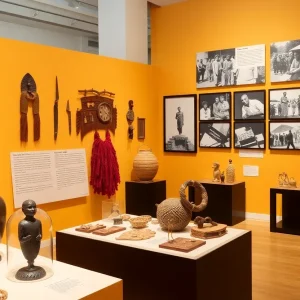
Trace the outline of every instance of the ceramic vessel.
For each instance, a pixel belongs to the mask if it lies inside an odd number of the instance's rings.
[[[223,171],[220,176],[221,182],[222,183],[224,183],[225,179],[225,176]]]
[[[156,175],[159,167],[157,158],[156,157],[152,152],[150,148],[143,148],[145,149],[140,149],[134,160],[133,165],[133,169],[137,178],[141,181],[152,181]]]
[[[235,168],[233,164],[232,165],[232,161],[230,158],[229,163],[229,164],[226,170],[226,179],[227,183],[234,183],[235,179]]]
[[[180,198],[170,198],[165,200],[157,205],[157,218],[160,225],[163,230],[171,231],[180,231],[184,229],[188,225],[190,221],[192,216],[192,212],[199,212],[205,209],[208,202],[208,198],[206,190],[199,181],[195,181],[189,180],[182,184],[179,191],[180,193]],[[200,204],[196,205],[189,202],[185,194],[185,190],[187,186],[192,186],[201,190],[201,194],[202,200]]]

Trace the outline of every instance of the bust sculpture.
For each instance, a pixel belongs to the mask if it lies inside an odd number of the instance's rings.
[[[42,238],[42,226],[41,221],[34,217],[37,211],[36,204],[33,200],[25,200],[22,205],[22,210],[26,217],[18,223],[18,236],[22,252],[27,261],[28,266],[22,268],[17,271],[16,276],[17,279],[23,281],[30,281],[37,280],[42,278],[46,275],[46,271],[41,267],[34,265],[34,261],[39,254],[40,246]]]

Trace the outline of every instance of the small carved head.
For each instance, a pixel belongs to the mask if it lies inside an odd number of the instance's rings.
[[[221,165],[217,162],[214,162],[212,166],[212,167],[214,170],[218,170],[220,166]]]
[[[129,105],[129,109],[132,110],[134,105],[133,102],[133,100],[129,100],[128,105]]]
[[[31,200],[27,200],[25,201],[24,201],[22,205],[22,209],[23,213],[27,216],[34,216],[36,213],[37,209],[35,201]]]

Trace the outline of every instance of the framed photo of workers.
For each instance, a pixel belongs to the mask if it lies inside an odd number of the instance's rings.
[[[270,121],[269,124],[269,149],[286,150],[293,150],[300,149],[300,122],[274,122]]]
[[[231,92],[224,92],[222,93],[217,93],[199,94],[199,121],[213,121],[217,122],[218,121],[223,122],[226,120],[231,120]]]
[[[231,148],[231,123],[229,122],[210,122],[212,123],[204,122],[199,122],[199,147],[202,148]]]
[[[284,89],[273,89],[269,90],[269,120],[291,120],[300,119],[300,88],[288,88]]]
[[[300,81],[300,39],[296,40],[291,40],[285,41],[275,42],[270,45],[270,55],[271,59],[270,68],[270,76],[271,82],[283,82]]]
[[[265,120],[265,94],[266,94],[265,90],[257,90],[253,91],[248,91],[234,92],[234,120]]]
[[[186,153],[188,152],[193,153],[197,153],[197,126],[196,122],[197,114],[197,94],[191,94],[189,95],[182,95],[164,96],[164,152],[181,152]]]
[[[265,122],[235,122],[234,127],[234,148],[243,149],[265,149]]]

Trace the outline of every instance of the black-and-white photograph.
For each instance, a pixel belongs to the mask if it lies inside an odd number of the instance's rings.
[[[291,40],[289,41],[275,42],[271,44],[270,49],[270,54],[271,60],[270,64],[271,82],[296,81],[300,80],[300,40]]]
[[[292,150],[296,149],[300,149],[300,122],[270,122],[269,127],[269,148],[272,149],[279,149],[283,150],[288,149]]]
[[[263,122],[257,122],[239,123],[235,122],[234,127],[234,148],[255,149],[265,149],[265,123]]]
[[[269,116],[270,120],[273,119],[300,119],[300,88],[289,88],[285,89],[279,89],[269,90]]]
[[[243,85],[265,83],[265,45],[255,45],[253,46],[249,46],[219,50],[204,52],[198,52],[196,55],[196,87],[200,88]]]
[[[236,92],[234,94],[234,120],[265,120],[265,90],[260,90],[256,91]]]
[[[199,96],[199,120],[201,121],[220,120],[230,120],[231,116],[231,93],[227,92],[223,93],[219,93],[201,94]]]
[[[231,125],[228,121],[228,123],[206,123],[200,122],[199,125],[199,146],[205,148],[231,148]]]
[[[197,131],[196,127],[197,101],[197,94],[192,95],[164,96],[164,150],[166,152],[197,152]]]

